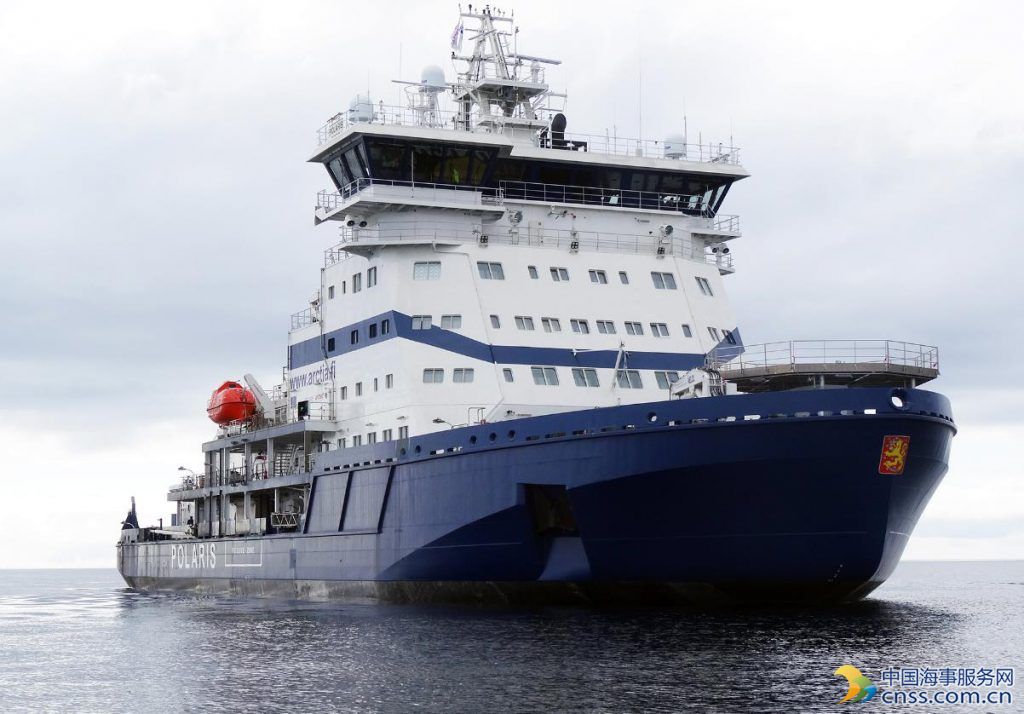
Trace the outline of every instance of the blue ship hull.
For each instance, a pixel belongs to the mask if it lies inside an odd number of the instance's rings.
[[[900,390],[902,409],[892,404],[893,389],[877,388],[751,394],[604,408],[457,429],[365,450],[359,464],[350,463],[352,449],[321,454],[302,532],[231,538],[120,544],[119,567],[128,584],[143,588],[199,588],[274,595],[409,600],[582,601],[589,602],[742,600],[815,602],[857,599],[882,583],[894,569],[920,515],[946,471],[954,426],[947,398],[924,390]],[[909,437],[909,450],[901,475],[883,475],[878,467],[884,438],[895,435]]]

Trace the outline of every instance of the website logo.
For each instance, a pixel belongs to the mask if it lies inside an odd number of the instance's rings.
[[[843,665],[835,670],[834,676],[844,676],[849,684],[849,688],[846,694],[840,701],[840,703],[851,702],[865,702],[871,700],[877,693],[877,686],[857,668],[851,665]]]

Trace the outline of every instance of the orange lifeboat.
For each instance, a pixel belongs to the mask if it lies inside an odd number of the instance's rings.
[[[256,401],[252,391],[244,387],[240,383],[233,381],[226,381],[213,392],[208,403],[207,410],[210,419],[217,424],[223,425],[228,423],[248,419],[256,412]]]

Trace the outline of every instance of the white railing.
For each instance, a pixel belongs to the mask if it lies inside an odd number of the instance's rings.
[[[511,245],[600,252],[646,253],[652,255],[670,255],[697,262],[709,264],[731,271],[733,267],[732,254],[713,253],[705,249],[703,241],[695,242],[689,238],[689,232],[703,225],[705,219],[691,217],[694,226],[684,224],[677,227],[670,236],[543,228],[534,226],[503,226],[483,225],[476,228],[467,228],[465,223],[452,223],[417,221],[399,222],[365,228],[345,227],[341,229],[342,242],[325,252],[325,266],[337,261],[337,254],[346,253],[345,247],[353,244],[381,242],[446,242]]]
[[[714,350],[715,360],[726,370],[735,370],[790,366],[830,364],[874,364],[939,370],[938,347],[906,342],[886,340],[795,340],[742,346],[720,346]]]
[[[740,148],[721,142],[670,142],[619,136],[613,132],[602,134],[566,133],[559,138],[539,131],[532,138],[532,144],[540,148],[585,151],[591,153],[672,159],[682,161],[736,165],[740,164]],[[317,130],[318,145],[326,144],[350,127],[360,124],[369,124],[433,128],[460,131],[458,112],[444,109],[428,109],[423,103],[416,106],[398,106],[379,103],[373,107],[372,118],[367,119],[365,115],[348,112],[337,113]],[[470,118],[474,123],[473,131],[493,133],[494,122],[487,120],[498,118],[481,112]],[[523,140],[521,135],[510,130],[499,134],[518,142]],[[552,116],[545,116],[544,120],[549,121]]]
[[[323,190],[317,194],[317,208],[321,208],[328,212],[333,211],[354,197],[369,190],[373,190],[372,196],[384,199],[410,199],[474,205],[500,205],[502,201],[500,196],[476,186],[469,186],[362,178],[349,183],[336,191]]]
[[[310,307],[291,315],[291,329],[294,330],[316,323],[319,319],[319,311]]]

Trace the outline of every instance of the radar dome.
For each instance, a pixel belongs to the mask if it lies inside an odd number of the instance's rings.
[[[443,69],[439,66],[435,65],[429,65],[424,67],[421,73],[421,84],[428,88],[442,90],[447,89],[447,82],[446,82]]]
[[[357,94],[350,103],[348,113],[349,120],[356,122],[372,122],[374,113],[373,108],[373,102],[371,98],[368,94]]]
[[[684,136],[680,134],[672,134],[664,138],[664,154],[665,158],[669,158],[676,159],[685,158],[686,154],[686,140]]]

